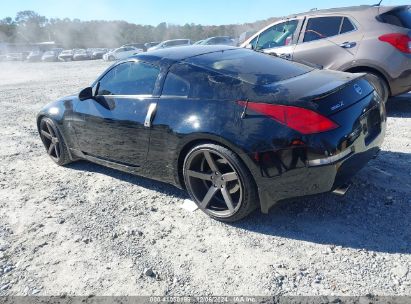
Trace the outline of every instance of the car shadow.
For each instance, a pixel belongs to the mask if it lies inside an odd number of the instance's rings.
[[[240,222],[232,224],[238,228],[270,236],[299,240],[320,244],[388,253],[411,253],[411,174],[410,167],[406,165],[411,163],[411,154],[386,151],[382,151],[378,158],[371,162],[353,178],[351,188],[344,197],[337,196],[331,193],[282,201],[272,208],[267,216],[257,212]]]
[[[393,97],[389,99],[386,105],[387,113],[388,117],[394,117],[411,118],[411,92],[400,96]]]
[[[411,253],[411,200],[410,173],[403,164],[411,163],[411,154],[386,151],[382,151],[379,157],[371,162],[353,178],[353,186],[343,198],[330,193],[282,201],[272,208],[268,215],[261,214],[258,210],[245,219],[229,225],[248,231],[274,237],[279,237],[327,245],[389,253]],[[84,161],[78,161],[67,167],[74,170],[104,174],[122,181],[184,199],[188,198],[186,192],[168,184],[126,173]],[[403,172],[397,180],[394,175]],[[392,179],[392,186],[386,178]]]
[[[123,172],[86,161],[81,160],[67,165],[67,168],[79,171],[92,172],[106,175],[124,182],[130,183],[150,190],[159,191],[169,195],[172,195],[178,198],[182,198],[183,199],[188,198],[188,194],[184,191],[172,185],[140,176]]]

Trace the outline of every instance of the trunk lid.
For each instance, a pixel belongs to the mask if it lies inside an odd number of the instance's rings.
[[[365,74],[354,74],[325,70],[312,70],[314,71],[261,88],[254,87],[253,92],[249,98],[250,101],[255,101],[265,103],[282,104],[307,108],[327,116],[332,115],[351,106],[366,97],[374,91],[373,87],[369,83],[364,77]],[[261,91],[264,91],[264,95],[257,94]]]

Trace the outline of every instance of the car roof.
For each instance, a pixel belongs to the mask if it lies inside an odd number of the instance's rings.
[[[193,57],[205,54],[210,53],[229,50],[236,49],[236,47],[225,46],[217,45],[194,45],[190,46],[172,48],[162,49],[139,54],[132,57],[146,61],[153,62],[157,62],[162,60],[177,61],[181,61]]]
[[[375,11],[380,14],[398,7],[403,7],[401,6],[387,6],[367,5],[360,5],[358,6],[354,6],[334,8],[325,9],[317,10],[313,10],[306,12],[290,15],[279,19],[284,19],[293,18],[301,16],[313,16],[323,14],[332,14],[336,13],[341,14],[347,13],[346,14],[360,15],[364,13],[369,13],[369,11]]]

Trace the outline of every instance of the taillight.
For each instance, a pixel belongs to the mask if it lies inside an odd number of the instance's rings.
[[[379,40],[390,44],[400,51],[409,54],[411,54],[411,39],[408,35],[397,33],[392,33],[390,34],[386,34],[379,37]]]
[[[249,109],[267,116],[288,127],[306,135],[309,134],[319,133],[333,130],[339,127],[336,123],[324,116],[318,113],[308,109],[292,106],[280,105],[252,102],[238,101],[239,105],[245,106]]]

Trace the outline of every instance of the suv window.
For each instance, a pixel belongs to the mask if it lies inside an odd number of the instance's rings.
[[[399,8],[398,8],[383,14],[379,16],[379,19],[385,23],[386,23],[397,26],[406,28],[411,29],[411,7],[401,7]]]
[[[156,81],[159,73],[159,69],[151,65],[139,62],[126,62],[116,66],[103,76],[100,82],[97,94],[100,95],[149,95],[153,94]]]
[[[294,34],[296,30],[298,24],[298,20],[292,20],[277,24],[273,26],[261,33],[258,37],[257,43],[256,44],[255,49],[258,50],[273,48],[288,45],[292,43]]]
[[[313,41],[333,36],[340,34],[340,29],[343,17],[332,16],[334,17],[321,17],[313,18],[309,19],[306,28],[303,42]]]
[[[190,88],[190,84],[182,78],[175,74],[171,72],[169,72],[165,81],[163,89],[162,95],[171,96],[178,96],[187,97],[189,93]]]
[[[355,30],[355,28],[351,21],[346,17],[344,17],[340,32],[340,34],[341,34],[353,31]]]

